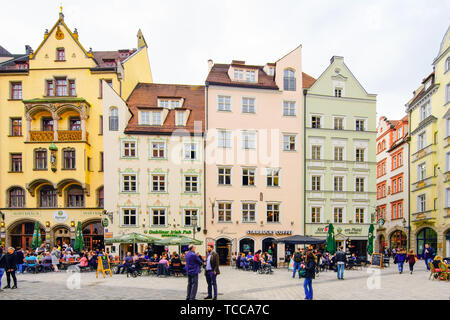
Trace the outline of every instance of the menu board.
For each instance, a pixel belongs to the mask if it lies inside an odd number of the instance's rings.
[[[381,270],[383,267],[383,254],[377,253],[375,253],[372,255],[371,266],[380,268]]]
[[[96,276],[98,279],[98,273],[101,272],[102,272],[104,279],[105,277],[105,273],[108,272],[112,278],[112,274],[111,270],[108,256],[104,255],[101,256],[99,256],[98,259],[97,263],[98,263]]]

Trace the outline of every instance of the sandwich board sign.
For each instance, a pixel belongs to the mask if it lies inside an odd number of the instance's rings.
[[[102,272],[104,279],[105,277],[105,273],[108,272],[112,278],[111,266],[110,265],[109,259],[107,255],[103,255],[98,257],[98,265],[97,269],[96,278],[98,278],[99,271],[100,272]]]
[[[371,266],[376,267],[382,269],[383,267],[383,254],[375,253],[372,255]]]

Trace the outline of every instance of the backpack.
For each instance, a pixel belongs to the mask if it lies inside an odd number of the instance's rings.
[[[301,253],[297,252],[294,256],[294,262],[301,262]]]

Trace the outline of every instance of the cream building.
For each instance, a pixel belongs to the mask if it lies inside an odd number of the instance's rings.
[[[222,264],[229,264],[234,254],[241,252],[272,251],[274,259],[278,263],[284,261],[286,251],[292,252],[293,248],[282,244],[276,245],[275,239],[297,234],[303,234],[303,150],[302,143],[303,123],[302,94],[304,77],[310,82],[310,77],[302,73],[301,46],[286,55],[275,63],[268,63],[263,66],[249,65],[242,61],[234,61],[230,64],[215,64],[209,60],[209,74],[206,81],[206,104],[207,134],[205,154],[206,170],[206,241],[215,243]]]
[[[181,235],[203,241],[203,245],[197,247],[197,251],[204,252],[204,181],[203,146],[205,91],[203,86],[139,83],[125,103],[112,88],[104,84],[103,113],[110,116],[104,118],[105,194],[105,207],[111,223],[105,230],[105,239],[135,232],[158,238]],[[132,251],[132,246],[115,244],[110,247],[112,253],[122,255],[127,251]],[[161,254],[165,247],[150,246],[152,252]],[[143,251],[146,245],[140,244],[134,250]],[[170,252],[181,250],[177,247],[169,247]],[[197,226],[192,223],[193,215],[197,217]]]

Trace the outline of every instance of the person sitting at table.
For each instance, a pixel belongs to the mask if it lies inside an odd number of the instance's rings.
[[[173,257],[171,260],[171,264],[169,268],[169,270],[173,271],[174,272],[182,272],[183,268],[183,265],[181,260],[178,254],[174,252]]]
[[[45,257],[43,258],[41,263],[45,271],[45,268],[49,268],[49,269],[53,270],[52,258],[49,252],[46,252]]]
[[[158,254],[155,253],[151,259],[150,257],[150,262],[159,262],[160,258],[159,260]]]
[[[124,273],[125,269],[129,268],[132,265],[133,261],[133,257],[131,256],[131,252],[127,252],[127,256],[124,259],[121,265],[118,266],[118,269],[116,273],[117,274],[121,273],[122,274]]]
[[[89,265],[92,269],[96,270],[97,268],[98,260],[97,262],[98,258],[98,257],[95,252],[92,251],[89,257],[88,258],[89,261]]]
[[[64,261],[66,261],[66,262],[70,260],[68,259],[73,259],[73,254],[72,256],[71,251],[66,251],[64,255]]]
[[[240,265],[241,261],[241,254],[239,253],[236,258],[236,268],[239,269],[242,267]]]
[[[86,254],[83,254],[80,260],[80,264],[79,262],[76,266],[78,266],[80,268],[85,268],[89,266],[89,262],[86,256]]]
[[[440,264],[442,261],[442,257],[438,255],[436,255],[433,260],[432,263],[435,269],[440,269]]]
[[[169,273],[169,264],[167,258],[167,254],[165,253],[163,253],[162,258],[159,260],[158,265],[158,276],[162,274],[164,275],[168,275]]]
[[[36,273],[37,272],[39,268],[38,267],[38,261],[36,257],[32,254],[28,253],[25,258],[25,263],[26,261],[27,268],[35,268]]]
[[[348,269],[349,269],[353,268],[356,263],[356,257],[354,253],[353,252],[351,256],[348,260]]]
[[[249,265],[251,260],[247,259],[246,255],[244,254],[246,253],[242,253],[240,261],[240,267],[245,270],[249,269],[250,266]]]
[[[139,254],[141,253],[137,254],[139,253],[135,253],[132,258],[133,258],[133,263],[137,263],[135,262],[139,260]]]

